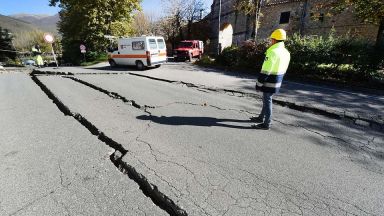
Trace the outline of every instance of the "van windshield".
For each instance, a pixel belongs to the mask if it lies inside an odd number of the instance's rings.
[[[177,46],[180,48],[191,48],[193,43],[191,42],[179,42],[181,43]]]

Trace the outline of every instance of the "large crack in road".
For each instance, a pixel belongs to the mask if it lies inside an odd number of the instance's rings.
[[[341,120],[355,124],[364,127],[368,127],[375,130],[384,131],[384,121],[380,118],[376,118],[364,116],[359,115],[344,111],[345,112],[341,112],[333,110],[326,110],[311,106],[310,104],[306,105],[298,104],[285,100],[278,99],[274,98],[273,103],[277,105],[298,111],[311,113],[323,116],[334,119]],[[261,99],[261,96],[257,94],[249,93],[244,92],[231,89],[224,89],[208,87],[203,85],[197,85],[197,84],[180,81],[166,79],[154,77],[136,73],[131,72],[127,73],[115,73],[109,72],[107,73],[76,73],[76,75],[108,75],[127,74],[139,77],[153,80],[163,82],[183,85],[189,88],[194,88],[200,91],[206,91],[222,93],[232,96],[243,97],[249,97]],[[75,74],[69,72],[65,72],[45,71],[34,70],[31,74],[48,75],[61,75],[74,76]],[[88,86],[93,88],[97,86]],[[70,78],[75,80],[78,78]]]
[[[135,168],[122,160],[122,158],[126,155],[128,151],[122,145],[106,135],[90,122],[80,114],[72,112],[68,107],[64,104],[39,80],[35,74],[31,74],[31,78],[41,89],[53,102],[64,115],[72,117],[89,130],[93,135],[97,136],[99,140],[103,142],[107,145],[116,151],[110,155],[110,160],[122,173],[127,175],[131,179],[137,183],[144,194],[152,200],[154,204],[155,204],[168,213],[173,216],[184,216],[188,215],[186,211],[180,207],[171,199],[160,191],[155,184],[150,183],[146,177],[138,172],[137,172]],[[140,109],[141,107],[134,106]]]
[[[240,113],[246,113],[252,115],[256,115],[256,113],[253,113],[246,110],[242,110],[222,108],[218,106],[207,104],[208,103],[202,104],[197,104],[195,103],[178,101],[161,106],[151,105],[142,105],[138,104],[135,100],[129,99],[115,92],[110,91],[78,78],[71,76],[63,76],[63,78],[67,78],[98,91],[114,99],[120,100],[125,103],[136,108],[141,110],[149,114],[151,120],[152,115],[149,109],[162,108],[174,104],[184,104],[194,106],[208,106],[220,110],[230,111],[234,111]],[[304,126],[298,125],[289,124],[279,120],[274,119],[274,121],[284,125],[288,125],[294,127],[302,128],[307,131],[314,134],[318,135],[325,139],[330,139],[343,144],[352,144],[348,147],[354,150],[360,150],[379,159],[384,159],[384,152],[376,151],[372,149],[367,146],[372,140],[367,140],[367,142],[347,140],[347,139],[341,137],[333,136],[326,135],[320,132],[311,129]],[[188,87],[199,88],[196,86],[190,86]],[[339,120],[341,118],[335,118]],[[334,118],[327,116],[332,119]]]
[[[34,81],[57,106],[65,115],[71,116],[81,123],[84,126],[94,135],[109,146],[116,150],[114,153],[110,155],[110,159],[115,166],[123,173],[136,182],[145,195],[151,198],[154,203],[171,215],[187,215],[186,211],[182,209],[178,206],[170,199],[159,191],[156,185],[151,184],[145,176],[136,171],[135,167],[123,161],[122,159],[128,151],[120,144],[107,136],[81,115],[77,113],[74,113],[57,98],[34,74],[31,76]],[[103,93],[114,99],[120,100],[128,105],[145,112],[151,116],[152,115],[149,109],[155,109],[159,107],[151,105],[140,105],[134,100],[130,100],[123,96],[117,93],[109,91],[100,87],[77,78],[66,75],[64,78],[70,79],[81,84]],[[218,106],[203,104],[198,104],[178,101],[173,104],[184,104],[196,106],[208,106],[220,110],[230,110],[242,113],[255,114],[244,110],[225,109]],[[318,134],[324,138],[329,138],[345,142],[347,142],[337,137],[329,137],[325,135],[319,134],[315,131],[307,130],[307,131]],[[145,141],[136,139],[136,141],[145,142]],[[168,106],[169,104],[165,105],[160,107]],[[278,123],[284,124],[284,122],[280,122]],[[297,125],[289,125],[293,126],[297,127]]]
[[[326,110],[314,107],[307,105],[305,106],[291,102],[274,98],[273,101],[274,104],[289,108],[295,110],[303,112],[308,112],[323,116],[334,119],[348,121],[361,126],[365,126],[369,127],[373,129],[384,131],[384,123],[379,119],[370,118],[362,116],[352,114],[344,111],[343,113],[338,112],[330,110]],[[258,94],[248,93],[231,89],[224,89],[207,87],[203,85],[197,85],[193,83],[182,82],[178,81],[159,78],[130,72],[129,74],[135,76],[149,79],[164,82],[170,83],[174,83],[184,85],[190,88],[195,88],[199,90],[206,90],[214,92],[223,93],[233,96],[242,97],[249,97],[261,99],[262,98]]]

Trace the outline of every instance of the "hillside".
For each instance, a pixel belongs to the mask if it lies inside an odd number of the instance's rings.
[[[58,14],[51,16],[52,15],[34,14],[14,14],[16,15],[12,15],[11,17],[30,23],[36,26],[45,31],[49,32],[54,33],[54,34],[58,32],[57,29],[57,24],[60,19]]]
[[[29,51],[31,46],[38,42],[43,44],[43,36],[44,32],[58,33],[53,29],[57,28],[49,28],[48,23],[46,28],[41,28],[31,23],[22,20],[7,16],[0,15],[0,26],[8,30],[13,33],[14,41],[13,39],[13,44],[17,50],[22,51]]]
[[[0,26],[3,28],[8,29],[8,30],[16,35],[22,34],[24,33],[33,31],[37,29],[38,28],[30,23],[14,18],[6,16],[0,14]]]

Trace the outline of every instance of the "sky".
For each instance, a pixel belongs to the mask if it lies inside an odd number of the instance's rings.
[[[22,13],[35,14],[45,14],[52,15],[56,14],[60,9],[56,7],[49,7],[48,4],[49,0],[0,0],[0,14],[5,15],[10,15]],[[156,14],[161,14],[162,10],[161,4],[161,0],[143,0],[142,5],[144,12]],[[207,10],[209,10],[213,0],[202,0],[205,2]]]

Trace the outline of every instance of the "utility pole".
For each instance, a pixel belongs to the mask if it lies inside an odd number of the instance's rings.
[[[220,37],[221,23],[221,6],[222,6],[221,2],[222,4],[221,0],[219,0],[219,7],[218,22],[218,36],[217,51],[217,55],[219,55],[221,51],[220,41]]]
[[[305,19],[307,12],[308,4],[308,0],[305,0],[303,4],[302,11],[300,19],[300,31],[299,31],[301,36],[305,35],[304,34],[305,24]]]

